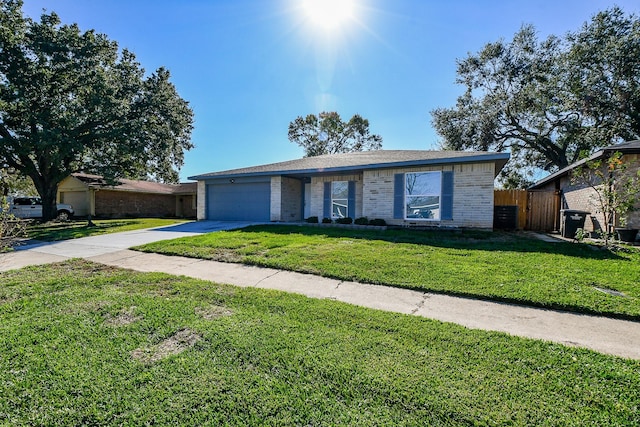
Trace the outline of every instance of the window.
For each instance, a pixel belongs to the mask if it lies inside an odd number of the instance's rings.
[[[344,218],[349,216],[348,203],[349,188],[348,181],[333,181],[331,184],[331,215],[333,219],[340,218]]]
[[[407,173],[405,176],[405,219],[441,220],[441,211],[440,206],[441,202],[442,176],[441,172],[422,172],[418,173]]]
[[[322,212],[323,218],[329,218],[334,219],[350,217],[355,218],[356,198],[356,181],[324,181],[323,202],[323,208]]]

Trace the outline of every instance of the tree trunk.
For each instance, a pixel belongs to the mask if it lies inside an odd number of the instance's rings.
[[[58,181],[54,179],[48,179],[36,173],[29,175],[31,177],[35,187],[42,200],[42,220],[46,222],[55,219],[57,216],[57,197]]]
[[[57,205],[56,201],[57,195],[57,183],[52,183],[43,189],[45,190],[40,193],[41,198],[43,203],[42,207],[43,209],[43,221],[49,221],[55,219],[57,216]]]

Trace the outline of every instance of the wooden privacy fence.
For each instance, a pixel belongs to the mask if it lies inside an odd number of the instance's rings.
[[[527,230],[548,232],[558,230],[559,226],[560,194],[556,191],[540,191],[518,190],[494,190],[494,206],[498,207],[507,206],[517,206],[517,228]]]
[[[494,190],[494,206],[517,206],[517,229],[526,229],[528,201],[528,194],[527,190]]]

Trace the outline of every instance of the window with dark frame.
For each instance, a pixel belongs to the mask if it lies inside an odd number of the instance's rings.
[[[437,171],[433,172],[405,173],[405,219],[418,220],[440,220],[441,212],[442,172]]]

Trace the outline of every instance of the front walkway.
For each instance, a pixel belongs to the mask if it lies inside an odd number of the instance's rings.
[[[251,266],[137,252],[125,248],[157,240],[198,234],[217,227],[225,228],[223,224],[200,224],[198,230],[180,230],[170,227],[98,236],[60,242],[35,244],[17,251],[0,255],[0,271],[75,258],[81,258],[113,266],[146,272],[162,272],[186,276],[244,287],[266,288],[302,294],[314,298],[326,298],[375,309],[420,316],[458,324],[471,328],[505,332],[512,335],[556,342],[567,345],[587,348],[604,353],[640,360],[640,322],[629,321],[507,304],[396,288],[343,281],[305,274]]]

